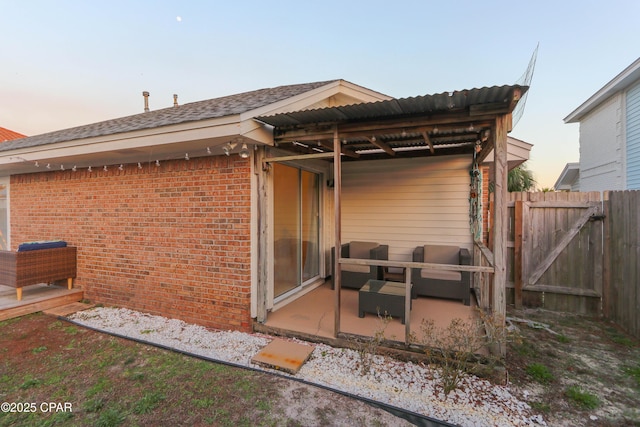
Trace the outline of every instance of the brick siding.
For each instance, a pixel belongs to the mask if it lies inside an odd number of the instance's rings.
[[[118,306],[176,318],[214,328],[249,331],[251,327],[250,314],[250,161],[237,157],[216,156],[187,160],[166,161],[157,166],[152,163],[138,168],[137,164],[125,165],[123,170],[111,165],[106,172],[101,168],[34,173],[12,176],[10,190],[12,247],[16,248],[20,242],[60,238],[78,248],[78,275],[75,283],[85,291],[85,297],[95,303]]]

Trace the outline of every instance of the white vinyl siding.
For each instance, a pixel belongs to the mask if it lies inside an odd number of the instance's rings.
[[[623,190],[622,158],[624,147],[622,141],[622,94],[617,94],[605,102],[599,107],[580,121],[580,191],[590,191]]]
[[[441,156],[443,157],[343,162],[342,195],[342,242],[357,241],[373,241],[389,245],[389,259],[394,260],[410,260],[413,249],[417,246],[427,244],[443,244],[472,248],[472,238],[469,227],[469,194],[471,155],[465,156]]]
[[[635,190],[640,189],[640,83],[638,83],[627,92],[626,101],[626,150],[627,154],[626,161],[626,174],[627,182],[626,189],[630,189]]]

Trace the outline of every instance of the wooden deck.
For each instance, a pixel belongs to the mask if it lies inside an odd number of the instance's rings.
[[[265,324],[258,329],[267,332],[271,329],[281,331],[290,331],[291,335],[304,337],[315,336],[322,340],[334,338],[334,294],[329,281],[321,286],[276,311],[269,313]],[[385,327],[381,319],[372,314],[366,314],[364,318],[358,318],[358,290],[343,289],[341,303],[341,333],[372,337],[384,328],[385,339],[403,342],[405,335],[405,327],[398,318],[391,319]],[[433,320],[437,328],[447,328],[453,319],[459,318],[465,321],[478,318],[474,297],[470,306],[466,306],[460,301],[420,297],[413,300],[411,313],[410,324],[411,331],[420,337],[422,320]]]
[[[13,318],[66,305],[75,302],[81,301],[84,296],[82,289],[68,289],[64,287],[52,285],[41,284],[24,287],[21,301],[17,300],[15,288],[0,285],[0,321],[2,321]]]

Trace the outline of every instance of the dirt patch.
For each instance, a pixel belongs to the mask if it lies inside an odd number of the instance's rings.
[[[578,426],[611,426],[640,425],[640,347],[639,342],[623,332],[613,324],[605,320],[541,310],[513,310],[508,315],[519,320],[512,322],[517,329],[508,351],[507,368],[510,380],[517,396],[528,402],[543,415],[549,425]]]
[[[0,323],[0,402],[14,402],[14,412],[0,412],[0,426],[19,425],[151,425],[228,426],[278,425],[293,426],[316,425],[410,425],[406,421],[365,403],[325,390],[271,375],[212,363],[88,330],[40,313]]]

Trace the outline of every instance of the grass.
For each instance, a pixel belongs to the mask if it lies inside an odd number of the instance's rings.
[[[627,366],[623,367],[623,372],[631,378],[635,383],[636,388],[640,388],[640,364],[639,364],[635,366]]]
[[[29,425],[40,426],[55,425],[104,426],[135,425],[179,425],[186,422],[192,425],[218,425],[222,426],[277,425],[288,418],[283,407],[277,406],[279,392],[278,381],[269,379],[267,375],[213,363],[75,327],[42,315],[30,315],[18,320],[0,322],[0,347],[15,350],[15,346],[20,345],[23,351],[4,351],[0,363],[0,386],[2,401],[27,402],[70,402],[73,406],[72,413],[0,413],[0,426]],[[29,332],[23,325],[31,325]]]
[[[543,384],[547,384],[551,382],[554,378],[553,374],[550,371],[546,366],[540,363],[532,363],[526,367],[527,374],[531,376],[536,382]]]
[[[599,405],[599,399],[593,394],[583,390],[579,387],[574,385],[569,387],[565,390],[565,394],[567,398],[578,406],[584,409],[596,409]]]

